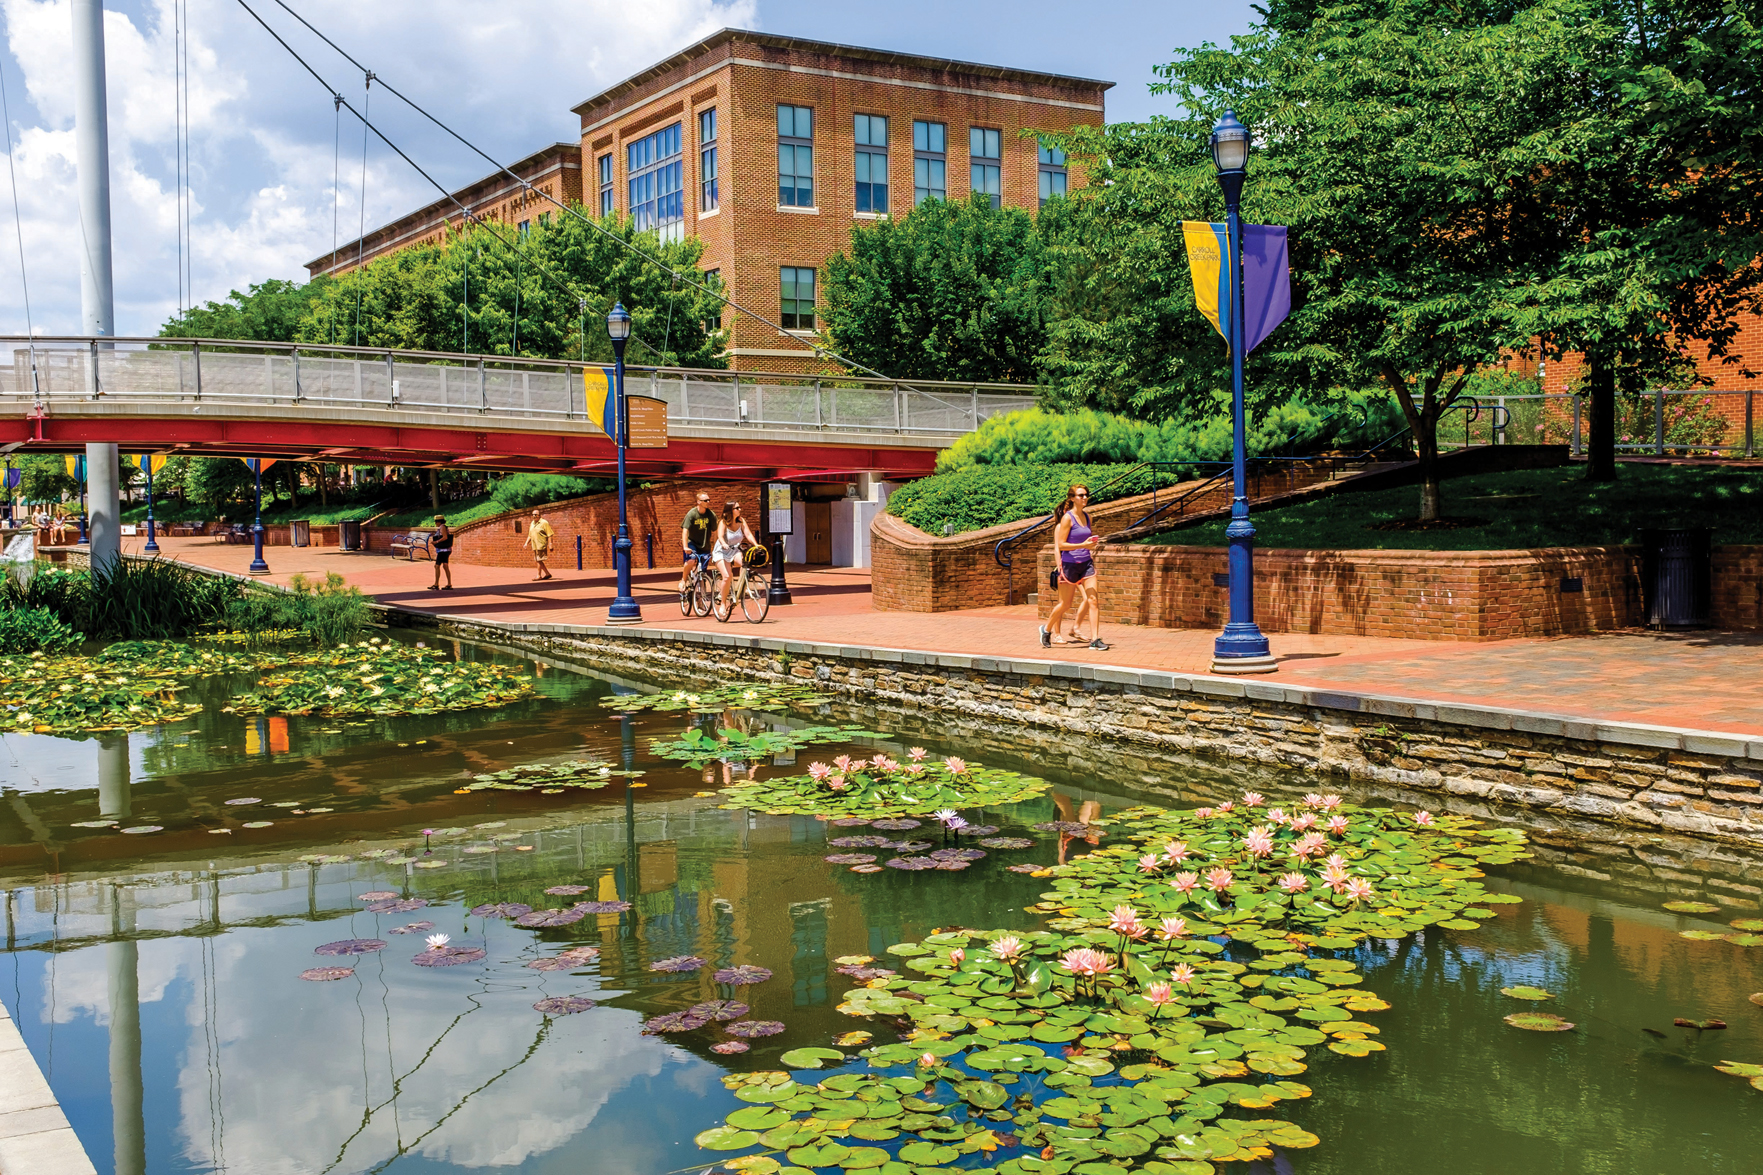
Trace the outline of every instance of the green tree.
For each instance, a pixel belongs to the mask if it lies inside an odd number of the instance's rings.
[[[329,279],[320,277],[304,285],[281,279],[273,279],[247,287],[245,294],[233,289],[222,302],[209,301],[167,321],[160,330],[160,337],[211,338],[287,342],[295,340],[297,325],[324,291]]]
[[[1045,249],[1033,215],[1017,207],[994,208],[981,196],[970,202],[927,200],[901,217],[853,227],[850,252],[836,255],[825,264],[820,310],[833,347],[842,355],[889,376],[903,379],[1035,382],[1035,358],[1046,342]]]

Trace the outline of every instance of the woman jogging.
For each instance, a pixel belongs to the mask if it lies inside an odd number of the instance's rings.
[[[729,607],[729,598],[734,580],[733,567],[739,565],[744,545],[757,542],[742,514],[738,502],[728,500],[724,505],[716,536],[716,544],[711,556],[720,575],[720,590],[721,610],[718,615],[726,613]]]
[[[1090,528],[1087,514],[1088,488],[1081,485],[1072,485],[1059,511],[1054,544],[1059,560],[1058,584],[1060,598],[1039,633],[1042,647],[1049,647],[1054,643],[1053,634],[1057,632],[1080,587],[1094,599],[1096,570],[1092,555],[1102,542]],[[1090,609],[1092,638],[1088,643],[1090,648],[1100,650],[1110,648],[1099,636],[1099,599]],[[1081,635],[1076,642],[1068,642],[1061,638],[1058,643],[1081,643]]]
[[[539,573],[535,578],[540,581],[554,578],[546,564],[550,545],[555,533],[548,521],[543,518],[539,509],[535,508],[532,512],[527,537],[522,544],[531,547]]]
[[[430,539],[430,544],[434,565],[434,583],[431,590],[452,590],[450,567],[450,555],[454,540],[454,535],[447,526],[444,516],[438,515],[434,518],[436,528]],[[447,581],[445,587],[440,583],[444,572]]]

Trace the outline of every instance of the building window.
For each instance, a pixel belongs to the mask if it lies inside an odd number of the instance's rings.
[[[600,212],[601,217],[611,216],[615,207],[613,168],[613,156],[609,153],[599,157],[597,163],[598,169]]]
[[[719,206],[717,128],[716,110],[712,108],[698,114],[700,161],[700,212],[715,211]]]
[[[779,104],[777,108],[779,175],[779,205],[809,208],[814,207],[813,179],[812,108]]]
[[[675,123],[627,145],[628,212],[637,231],[657,231],[662,243],[684,240],[682,124]]]
[[[994,129],[974,127],[970,129],[971,186],[972,193],[989,195],[992,207],[997,208],[1001,202],[1001,131]]]
[[[519,222],[517,228],[519,235],[524,238],[530,235],[532,221],[528,219]]]
[[[1042,207],[1051,199],[1066,196],[1068,179],[1065,151],[1042,143],[1039,147],[1039,202]]]
[[[815,272],[813,268],[784,267],[780,269],[781,285],[781,324],[785,330],[815,330],[814,288],[815,284]]]
[[[866,213],[886,213],[888,209],[888,169],[887,165],[888,121],[886,117],[858,114],[855,118],[855,211]]]
[[[928,199],[947,199],[946,167],[946,124],[919,121],[913,123],[914,155],[914,206]]]
[[[720,269],[710,269],[703,272],[703,284],[707,289],[719,291],[726,295],[726,291],[721,287]],[[715,313],[705,322],[706,330],[716,330],[721,328],[722,324],[721,301],[716,306]]]

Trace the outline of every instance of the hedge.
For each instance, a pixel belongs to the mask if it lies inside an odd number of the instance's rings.
[[[1173,472],[1136,469],[1133,464],[1098,464],[1064,463],[1049,465],[974,465],[920,479],[895,491],[889,499],[887,512],[928,533],[942,534],[946,524],[952,524],[952,533],[961,533],[1006,522],[1049,514],[1061,503],[1072,483],[1090,487],[1094,504],[1148,492],[1156,486],[1172,485],[1179,479]]]

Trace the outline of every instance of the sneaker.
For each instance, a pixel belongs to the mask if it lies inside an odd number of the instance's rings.
[[[1111,647],[1098,637],[1093,639],[1089,644],[1089,648],[1097,650],[1106,650]]]
[[[1040,626],[1039,631],[1040,646],[1044,648],[1051,648],[1051,635],[1049,629],[1044,626]]]

